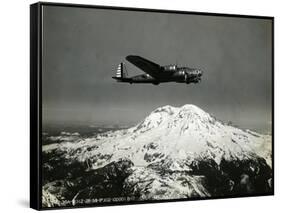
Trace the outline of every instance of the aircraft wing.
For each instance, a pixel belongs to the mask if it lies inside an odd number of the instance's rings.
[[[133,64],[142,70],[146,73],[150,75],[152,77],[156,79],[160,77],[161,75],[161,69],[160,65],[157,64],[139,56],[131,55],[130,55],[126,57],[126,60]]]

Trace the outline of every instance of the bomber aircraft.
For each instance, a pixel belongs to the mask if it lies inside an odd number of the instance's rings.
[[[126,72],[124,63],[120,63],[117,68],[116,72],[116,76],[111,77],[119,82],[130,83],[130,84],[137,83],[148,83],[156,85],[163,83],[169,82],[184,83],[188,84],[191,83],[197,83],[201,81],[202,71],[198,69],[194,68],[184,67],[179,67],[176,65],[171,65],[161,66],[157,64],[142,57],[134,55],[129,55],[125,59],[146,73],[139,75],[128,77]]]

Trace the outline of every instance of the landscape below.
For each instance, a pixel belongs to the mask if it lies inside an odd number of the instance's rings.
[[[160,107],[155,110],[142,121],[133,127],[119,130],[112,129],[84,137],[77,132],[63,132],[58,136],[44,135],[42,151],[43,174],[42,203],[43,207],[75,206],[100,203],[157,200],[210,198],[215,197],[246,196],[273,194],[272,177],[272,146],[271,135],[263,135],[253,131],[240,129],[218,120],[194,105],[185,105],[179,108],[168,106]]]

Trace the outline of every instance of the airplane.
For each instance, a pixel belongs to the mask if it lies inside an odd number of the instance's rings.
[[[183,67],[179,67],[176,65],[171,65],[161,66],[140,56],[134,55],[129,55],[125,59],[140,69],[145,72],[145,74],[137,75],[132,77],[128,77],[128,75],[124,68],[125,67],[124,63],[120,63],[117,68],[116,72],[116,76],[111,77],[119,82],[128,83],[132,84],[135,83],[145,83],[157,85],[161,83],[173,82],[180,83],[187,83],[185,84],[194,83],[198,83],[201,81],[201,77],[203,73],[201,70],[195,68]]]

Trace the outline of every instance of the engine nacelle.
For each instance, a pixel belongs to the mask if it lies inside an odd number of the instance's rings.
[[[187,75],[184,71],[180,70],[182,71],[178,71],[173,74],[174,77],[185,77],[183,76]]]
[[[163,66],[163,70],[166,72],[173,72],[177,71],[177,65],[166,65],[168,66]]]
[[[178,71],[173,74],[173,76],[177,81],[182,82],[186,82],[187,78],[188,80],[188,75],[182,70],[180,71]]]

